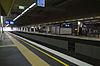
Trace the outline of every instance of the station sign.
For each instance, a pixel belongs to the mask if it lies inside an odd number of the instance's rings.
[[[14,21],[10,20],[6,21],[5,20],[5,24],[14,24]]]
[[[66,24],[65,27],[70,27],[70,25],[68,24]]]
[[[44,7],[45,7],[45,0],[37,0],[37,6]]]
[[[9,21],[5,21],[5,24],[9,24]]]
[[[87,25],[83,25],[83,27],[87,27]]]
[[[23,6],[19,6],[19,10],[20,9],[24,10],[26,8]]]
[[[14,24],[14,21],[10,21],[10,24]]]

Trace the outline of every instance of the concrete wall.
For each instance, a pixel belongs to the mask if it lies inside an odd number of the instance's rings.
[[[79,43],[75,43],[75,52],[78,53],[79,53],[86,56],[92,57],[98,59],[100,59],[100,47],[90,45]]]

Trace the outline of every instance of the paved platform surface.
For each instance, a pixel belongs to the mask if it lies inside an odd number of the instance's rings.
[[[9,39],[9,38],[4,32],[3,36],[3,40],[0,40],[0,45],[12,45],[14,43],[10,40],[12,39]]]
[[[22,54],[17,47],[5,33],[4,32],[3,38],[4,36],[4,40],[0,41],[0,66],[32,66]]]
[[[25,58],[17,48],[18,47],[4,47],[0,48],[0,66],[31,66],[31,65]]]

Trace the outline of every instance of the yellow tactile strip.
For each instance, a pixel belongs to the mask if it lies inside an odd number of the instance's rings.
[[[0,47],[16,47],[16,45],[12,44],[14,45],[0,45]]]
[[[70,66],[69,65],[58,59],[47,53],[34,46],[28,43],[23,40],[19,39],[21,41],[35,49],[41,52],[49,57],[53,59],[66,66]]]
[[[6,33],[8,36],[13,42],[21,52],[32,65],[33,66],[50,66],[50,65],[39,57],[27,48],[23,45],[20,43],[15,39],[7,33]]]

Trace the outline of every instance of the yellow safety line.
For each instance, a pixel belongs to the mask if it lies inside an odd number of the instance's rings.
[[[50,65],[38,56],[26,47],[15,39],[7,33],[5,33],[9,36],[7,37],[11,37],[10,38],[17,46],[17,47],[20,51],[30,63],[32,66],[50,66]]]
[[[15,37],[19,40],[25,43],[34,48],[48,56],[62,64],[66,66],[70,66],[69,65],[58,59],[47,53],[34,46],[28,43],[21,39],[20,39],[12,34],[14,37]],[[11,33],[10,32],[10,34],[11,34]]]
[[[16,47],[16,45],[0,45],[0,47]]]

